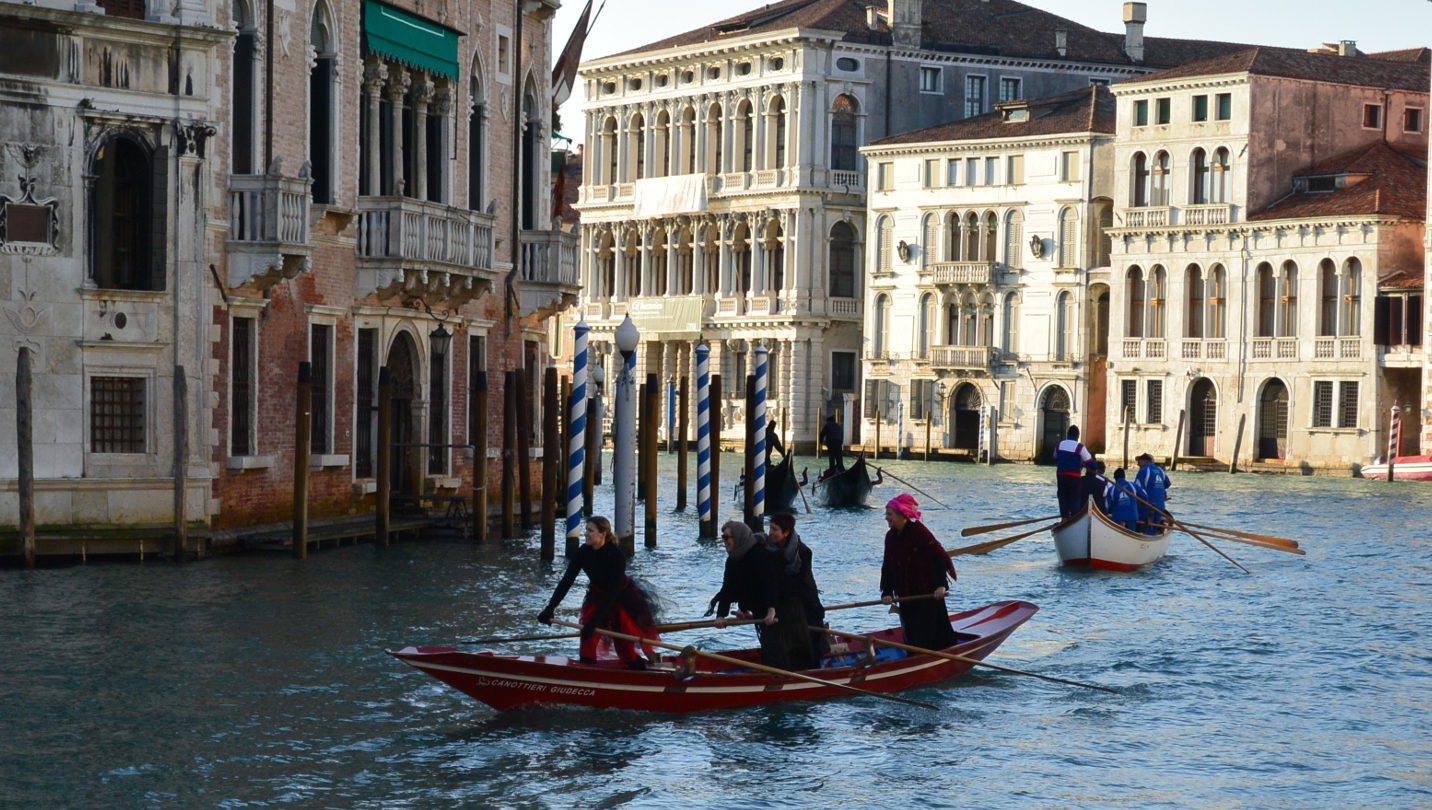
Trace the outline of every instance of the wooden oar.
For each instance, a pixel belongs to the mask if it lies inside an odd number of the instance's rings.
[[[961,535],[966,537],[1029,524],[1043,521],[1061,519],[1056,516],[1045,517],[991,525],[973,527],[969,527],[961,530]]]
[[[1168,513],[1128,490],[1123,490],[1137,501],[1165,518],[1170,524],[1193,537],[1245,572],[1251,574],[1251,571],[1242,565],[1204,538],[1175,519]],[[1114,485],[1113,481],[1102,476],[1094,476],[1109,486]]]
[[[579,638],[581,633],[563,633],[559,634],[547,634],[511,637],[497,637],[456,639],[456,643],[467,644],[482,644],[511,643],[531,641]],[[717,627],[714,620],[690,621],[689,622],[658,625],[657,629],[662,633]],[[733,619],[726,622],[727,627],[759,623],[762,619]]]
[[[870,466],[875,469],[883,475],[887,475],[919,493],[942,507],[948,508],[948,506],[927,492],[914,485],[908,481],[893,474],[876,465],[871,464]]]
[[[1300,548],[1292,547],[1224,534],[1219,530],[1212,530],[1204,528],[1202,530],[1216,539],[1284,552],[1300,555],[1306,555],[1306,551]]]
[[[1300,548],[1300,544],[1296,541],[1278,537],[1252,533],[1218,527],[1185,522],[1188,526],[1226,534],[1233,535],[1291,548]]]
[[[596,632],[615,639],[622,639],[650,647],[657,647],[682,652],[689,650],[696,655],[740,668],[746,668],[835,688],[862,695],[875,697],[930,709],[936,709],[934,705],[894,695],[871,691],[840,683],[823,679],[797,672],[785,670],[759,663],[708,652],[689,646],[685,647],[651,639],[647,639],[597,627]],[[554,623],[578,629],[582,626],[554,618]]]
[[[883,599],[873,600],[849,603],[823,607],[826,612],[837,610],[861,607],[882,605],[887,604]],[[934,593],[931,594],[919,595],[901,598],[893,601],[896,603],[924,600],[934,598]]]
[[[827,629],[822,632],[836,636],[900,649],[916,653],[998,670],[1042,679],[1058,683],[1119,694],[1116,690],[1107,687],[1050,676],[996,664],[957,654],[917,647],[906,644],[853,633]]]
[[[802,499],[806,513],[811,515],[812,511],[803,489],[803,482],[799,479],[797,479],[797,487]]]
[[[989,541],[960,548],[947,550],[951,557],[967,554],[985,554],[991,551],[1010,544],[1021,539],[1040,533],[1059,526],[1062,519],[1046,526],[1011,537]]]

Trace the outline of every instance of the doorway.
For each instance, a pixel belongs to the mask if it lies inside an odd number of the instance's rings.
[[[952,428],[953,448],[967,450],[972,454],[978,452],[979,445],[980,413],[982,398],[976,386],[965,382],[956,391],[951,400],[950,424]]]
[[[1209,378],[1198,378],[1190,390],[1190,423],[1187,452],[1191,457],[1213,457],[1217,427],[1217,391]]]
[[[1257,457],[1261,460],[1281,460],[1287,457],[1288,414],[1289,394],[1287,386],[1280,379],[1272,378],[1264,385],[1259,401],[1257,435]]]
[[[418,364],[416,346],[411,335],[400,331],[390,348],[386,364],[389,371],[392,402],[392,433],[393,451],[390,455],[390,473],[393,493],[418,494],[417,484],[421,479],[421,453],[411,445],[421,434],[416,425],[417,373]]]
[[[1051,465],[1055,462],[1055,452],[1060,442],[1064,439],[1070,425],[1070,399],[1068,393],[1059,385],[1051,385],[1043,394],[1040,401],[1041,424],[1040,443],[1036,458],[1036,464]]]

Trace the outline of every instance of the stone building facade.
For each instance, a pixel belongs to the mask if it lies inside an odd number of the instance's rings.
[[[990,111],[996,102],[1083,89],[1236,49],[1229,45],[1143,37],[1144,4],[1127,4],[1125,33],[1108,35],[1015,2],[992,4],[974,0],[900,0],[864,5],[834,0],[786,0],[623,54],[586,62],[581,71],[586,90],[585,173],[578,208],[582,217],[582,308],[598,350],[610,350],[612,331],[629,314],[644,334],[638,369],[666,379],[689,375],[693,347],[704,340],[712,349],[712,371],[724,375],[726,395],[737,397],[758,343],[772,352],[771,403],[788,438],[810,446],[823,411],[832,409],[853,423],[858,417],[868,245],[866,170],[858,148],[880,138]],[[732,399],[722,410],[729,423],[742,418],[741,402]]]
[[[1118,136],[1116,141],[1108,409],[1111,443],[1123,441],[1122,415],[1129,414],[1130,444],[1141,451],[1309,469],[1353,470],[1387,451],[1387,414],[1392,404],[1426,401],[1421,327],[1425,188],[1427,136],[1428,64],[1391,55],[1364,55],[1345,42],[1338,53],[1258,48],[1118,84]],[[1402,452],[1414,451],[1419,430],[1408,426]],[[1420,407],[1408,414],[1421,425]]]

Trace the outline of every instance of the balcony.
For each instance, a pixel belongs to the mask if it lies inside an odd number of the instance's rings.
[[[1129,338],[1122,341],[1122,354],[1124,359],[1137,359],[1141,358],[1159,360],[1167,359],[1167,343],[1162,339]]]
[[[994,277],[994,262],[941,262],[934,265],[933,280],[936,285],[956,285],[960,284],[979,285],[989,285]]]
[[[862,172],[856,171],[832,170],[829,175],[830,181],[829,185],[833,188],[840,188],[852,192],[859,192],[864,190],[864,176]]]
[[[1256,361],[1263,360],[1298,360],[1298,338],[1279,338],[1259,337],[1252,341],[1251,359]]]
[[[288,177],[277,174],[261,175],[236,175],[230,178],[229,204],[228,287],[237,287],[256,279],[265,287],[285,278],[292,278],[310,268],[309,217],[312,179],[305,177]]]
[[[1185,206],[1180,209],[1179,216],[1182,225],[1193,226],[1226,225],[1232,221],[1232,206],[1228,204],[1206,204]]]
[[[1399,344],[1378,346],[1377,351],[1380,366],[1384,368],[1402,368],[1419,369],[1423,367],[1424,355],[1423,346]]]
[[[359,223],[357,268],[358,272],[357,296],[361,296],[399,284],[412,293],[427,293],[456,304],[482,296],[495,282],[493,230],[495,215],[411,198],[366,196],[358,198]]]
[[[1185,360],[1225,360],[1227,356],[1227,346],[1226,341],[1219,339],[1192,338],[1181,340],[1180,359]]]
[[[1320,337],[1315,339],[1314,350],[1314,358],[1320,360],[1360,360],[1362,355],[1362,339],[1358,337]]]
[[[1171,223],[1171,209],[1167,207],[1139,207],[1124,210],[1124,226],[1129,228],[1160,227],[1168,227]]]
[[[525,316],[535,313],[549,314],[568,307],[575,303],[581,290],[577,258],[579,237],[575,234],[560,231],[521,231],[520,236],[520,309]]]
[[[992,366],[994,349],[987,346],[949,346],[938,345],[930,347],[930,366],[938,370],[971,370],[988,372]]]

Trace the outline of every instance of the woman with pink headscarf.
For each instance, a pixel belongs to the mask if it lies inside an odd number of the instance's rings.
[[[956,570],[948,553],[919,519],[921,515],[916,500],[908,494],[901,494],[887,503],[884,516],[889,527],[885,540],[880,586],[883,602],[890,603],[906,597],[934,594],[934,598],[900,603],[899,612],[906,644],[932,649],[947,648],[956,642],[956,635],[950,624],[945,599],[950,582],[956,579]]]

